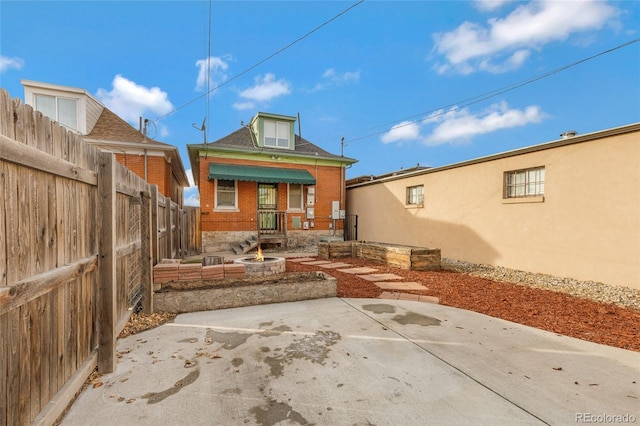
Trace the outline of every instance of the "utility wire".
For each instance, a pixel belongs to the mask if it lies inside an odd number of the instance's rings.
[[[352,142],[383,134],[393,129],[401,128],[409,125],[429,120],[445,114],[483,101],[491,98],[517,89],[566,70],[596,58],[640,42],[640,38],[637,38],[591,56],[523,81],[487,92],[425,112],[413,115],[402,119],[372,127],[371,129],[378,128],[400,122],[407,121],[406,123],[394,126],[390,129],[386,127],[384,130],[353,138],[347,140],[347,142]],[[415,120],[410,120],[416,117],[426,115],[428,116]]]
[[[363,3],[366,0],[360,0],[333,17],[313,29],[277,51],[246,69],[230,78],[224,82],[211,89],[207,88],[207,92],[191,100],[154,120],[156,122],[190,105],[213,92],[246,74],[301,41],[350,11],[357,6]]]

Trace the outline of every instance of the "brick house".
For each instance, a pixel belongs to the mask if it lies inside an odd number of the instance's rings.
[[[86,142],[102,150],[114,153],[116,160],[150,183],[157,185],[160,193],[170,198],[181,207],[183,206],[184,188],[189,186],[188,178],[178,151],[177,147],[146,137],[146,124],[140,123],[140,128],[136,129],[107,108],[84,89],[25,80],[21,80],[24,90],[25,103],[67,128],[83,136]]]
[[[323,236],[341,236],[345,203],[345,169],[358,160],[332,154],[295,134],[295,117],[265,113],[258,113],[246,126],[212,143],[187,146],[195,181],[200,193],[201,218],[203,251],[225,250],[231,248],[237,252],[249,250],[258,243],[273,243],[293,247],[315,244]]]

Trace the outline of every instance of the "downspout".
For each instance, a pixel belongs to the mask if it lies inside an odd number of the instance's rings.
[[[148,153],[146,147],[144,150],[144,178],[145,182],[148,182]],[[148,119],[144,119],[144,126],[143,133],[144,137],[143,142],[146,142],[147,128]]]

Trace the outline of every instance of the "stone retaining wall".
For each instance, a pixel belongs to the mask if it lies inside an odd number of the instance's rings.
[[[312,272],[310,273],[295,273],[253,278],[230,280],[209,280],[186,282],[175,282],[164,284],[162,289],[154,294],[154,310],[159,311],[180,313],[258,305],[264,304],[288,302],[336,296],[336,279],[323,272]]]
[[[385,263],[399,268],[424,271],[441,269],[441,253],[439,249],[398,245],[383,243],[363,241],[318,242],[318,257],[328,259],[354,257]]]

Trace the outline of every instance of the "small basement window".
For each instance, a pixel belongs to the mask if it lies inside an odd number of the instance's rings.
[[[536,197],[544,196],[545,176],[545,169],[543,166],[533,168],[504,172],[504,199],[513,198]]]
[[[413,186],[407,187],[406,192],[406,205],[413,206],[422,206],[424,199],[424,189],[423,185]]]

